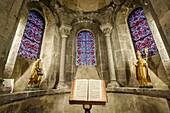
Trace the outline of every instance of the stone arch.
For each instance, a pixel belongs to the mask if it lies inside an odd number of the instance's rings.
[[[164,50],[167,58],[165,58],[166,59],[168,58],[166,50],[165,48],[162,48],[161,49],[159,44],[161,43],[161,47],[165,46],[164,45],[160,36],[160,38],[156,37],[159,35],[159,32],[154,22],[154,20],[151,14],[148,10],[147,6],[143,6],[143,7],[137,4],[132,8],[124,7],[118,12],[116,20],[116,27],[117,35],[119,46],[122,49],[117,50],[115,54],[116,58],[116,61],[120,61],[119,62],[124,65],[117,65],[116,64],[119,81],[121,81],[125,83],[127,83],[128,86],[137,86],[138,83],[136,81],[134,77],[134,73],[136,73],[132,70],[134,70],[133,62],[137,61],[136,60],[136,57],[133,45],[131,38],[131,36],[127,21],[128,19],[129,14],[135,9],[139,7],[142,7],[145,13],[145,15],[148,21],[149,21],[148,23],[150,27],[152,33],[156,44],[159,52],[162,49]],[[168,80],[164,80],[168,77],[163,76],[161,80],[155,76],[159,73],[161,73],[158,71],[162,71],[162,73],[166,74],[166,70],[164,70],[164,66],[162,66],[164,61],[164,58],[162,59],[163,55],[158,55],[155,57],[151,57],[149,60],[157,66],[157,70],[152,70],[153,68],[151,69],[151,74],[155,73],[154,77],[151,77],[155,80],[154,81],[160,82],[164,85],[160,86],[154,86],[157,87],[166,88],[168,87],[164,83],[168,84]],[[121,58],[116,56],[120,54]],[[160,63],[156,63],[157,61]],[[122,70],[119,69],[122,68]],[[156,83],[153,84],[156,85]],[[157,32],[156,34],[154,33]],[[157,75],[160,76],[162,75]],[[162,69],[159,69],[160,68]]]
[[[45,26],[42,44],[41,48],[40,57],[42,60],[42,65],[44,72],[43,81],[46,81],[43,85],[42,87],[46,88],[48,87],[52,88],[54,85],[56,81],[57,72],[59,71],[59,64],[54,63],[57,62],[59,62],[59,55],[60,49],[59,51],[60,41],[59,30],[56,22],[58,22],[59,18],[57,21],[56,19],[49,8],[43,3],[38,1],[28,1],[26,2],[25,2],[23,7],[21,7],[21,13],[19,17],[19,22],[18,27],[15,34],[13,43],[11,47],[10,53],[9,53],[7,61],[5,65],[4,76],[9,78],[13,78],[15,75],[15,78],[17,78],[15,81],[15,86],[14,90],[19,91],[19,90],[23,90],[27,85],[28,79],[30,75],[29,74],[33,61],[30,60],[17,57],[17,54],[21,40],[26,23],[28,14],[29,14],[30,10],[35,10],[39,12],[44,18],[46,23]],[[21,69],[20,69],[25,63],[28,64],[29,64],[27,68],[26,67],[24,71]],[[52,54],[46,54],[47,52]],[[57,61],[53,61],[54,58]],[[49,68],[51,67],[55,68],[53,69]],[[51,33],[54,33],[52,36]],[[18,86],[22,86],[23,87],[18,87]],[[50,50],[47,48],[51,48]],[[47,82],[50,81],[52,82]],[[22,64],[21,62],[22,60]]]
[[[24,31],[21,41],[20,46],[18,52],[18,56],[20,56],[31,60],[35,60],[39,58],[40,54],[41,47],[42,43],[43,37],[45,26],[45,21],[41,14],[35,10],[30,10],[26,25]],[[37,39],[36,37],[30,38],[30,37],[35,34],[37,34]],[[35,19],[36,17],[38,21],[39,19],[39,22],[34,21],[33,19]],[[29,45],[30,43],[30,46],[26,46],[24,45]],[[34,32],[32,33],[29,32]],[[32,21],[29,21],[30,20]],[[31,27],[32,26],[34,27]]]
[[[127,20],[128,26],[131,36],[132,41],[134,46],[134,50],[136,51],[140,51],[142,55],[142,57],[146,57],[145,54],[144,49],[147,48],[148,48],[148,55],[149,57],[154,55],[158,54],[158,52],[157,47],[153,38],[153,37],[152,33],[148,24],[148,20],[147,20],[142,7],[138,7],[134,9],[128,16]],[[146,31],[141,30],[140,28],[146,29],[144,30]],[[141,43],[143,44],[142,47],[138,45],[142,44]],[[137,18],[139,18],[139,20],[134,20]],[[134,15],[137,13],[137,14],[135,17]],[[140,15],[140,19],[139,17]],[[144,23],[144,27],[143,25]]]
[[[148,63],[149,67],[155,76],[158,76],[158,78],[154,78],[154,77],[153,75],[152,79],[162,80],[160,82],[164,82],[165,83],[160,83],[163,85],[161,86],[155,86],[157,87],[161,87],[163,88],[164,86],[169,84],[168,77],[168,72],[167,68],[169,64],[169,56],[166,48],[165,47],[161,34],[161,32],[159,31],[155,21],[151,13],[148,9],[147,7],[143,7],[144,12],[147,19],[148,23],[149,26],[151,31],[159,53],[158,55],[154,55],[153,57],[149,57],[148,59]],[[130,11],[134,10],[136,8],[138,7],[135,7],[135,8],[131,10]],[[160,84],[159,81],[156,82]]]
[[[107,61],[107,57],[104,56],[106,54],[104,50],[104,49],[106,50],[105,46],[106,42],[104,38],[104,36],[102,36],[102,31],[100,29],[98,24],[94,23],[91,21],[81,21],[72,24],[72,29],[70,35],[70,36],[67,41],[66,59],[66,71],[67,69],[66,75],[67,77],[66,78],[70,78],[71,79],[66,81],[69,82],[75,78],[78,67],[78,66],[74,65],[76,64],[76,40],[78,32],[83,31],[81,30],[86,30],[91,31],[94,35],[96,40],[95,41],[96,52],[97,64],[95,67],[99,76],[99,78],[104,79],[102,78],[106,79],[106,82],[108,82],[109,75],[108,74],[107,66],[106,66],[108,62]],[[72,76],[70,77],[68,77],[68,76]],[[103,57],[103,60],[102,58]],[[70,62],[67,62],[68,61]]]
[[[93,60],[94,62],[89,62],[90,63],[86,62],[86,64],[83,63],[82,65],[89,65],[90,67],[92,64],[93,66],[98,65],[96,64],[96,52],[95,49],[97,48],[95,47],[95,36],[94,36],[94,33],[91,31],[90,30],[84,29],[80,31],[77,34],[77,39],[76,39],[76,64],[77,66],[81,65],[81,63],[78,63],[78,61],[77,60],[79,59],[77,57],[78,57],[78,45],[77,45],[79,43],[78,40],[77,40],[79,36],[78,35],[79,35],[79,33],[81,33],[81,32],[86,32],[87,33],[88,32],[88,33],[91,33],[93,35],[90,37],[91,38],[90,40],[92,41],[92,44],[89,44],[95,48],[93,49],[91,47],[92,51],[94,50],[94,53],[88,53],[89,54],[93,56],[94,60]],[[85,38],[85,41],[86,41],[85,43],[87,42],[86,38]],[[81,49],[82,47],[80,47]],[[80,59],[81,60],[81,58]],[[82,62],[80,61],[80,62]],[[94,39],[93,38],[94,38]],[[93,40],[92,39],[93,39]],[[86,51],[85,51],[86,52]],[[87,54],[87,53],[86,53]],[[87,56],[86,56],[87,57]],[[87,61],[87,60],[86,60]],[[88,64],[87,64],[88,63]]]

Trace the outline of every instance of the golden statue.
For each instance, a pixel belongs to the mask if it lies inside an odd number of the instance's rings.
[[[140,84],[140,88],[152,88],[153,87],[151,81],[148,71],[148,66],[147,62],[143,59],[140,52],[139,51],[136,53],[137,57],[138,60],[135,65],[136,69],[136,76],[135,76],[137,80],[138,80]],[[148,50],[145,49],[146,59],[147,59],[148,52],[147,54]]]
[[[37,59],[34,64],[31,71],[31,77],[29,78],[28,87],[29,88],[39,88],[40,83],[42,78],[43,73],[42,70],[39,65],[40,65],[40,61],[42,60],[38,59]]]

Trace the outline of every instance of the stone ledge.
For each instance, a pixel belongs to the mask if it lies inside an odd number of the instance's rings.
[[[37,97],[45,96],[56,95],[69,94],[70,92],[70,90],[61,90],[52,89],[48,90],[44,90],[30,91],[25,91],[13,93],[4,94],[0,94],[0,98],[1,102],[0,101],[0,106],[6,104],[13,102],[20,101],[26,99]],[[153,97],[164,98],[168,100],[170,100],[170,90],[166,90],[154,89],[155,88],[151,89],[137,88],[121,87],[123,88],[117,88],[107,89],[107,93],[113,93],[128,94],[141,95]]]
[[[155,88],[133,88],[127,87],[124,87],[120,88],[111,88],[113,89],[109,88],[105,89],[107,90],[107,93],[120,93],[131,94],[142,95],[154,97],[163,98],[170,100],[170,90],[163,90]]]
[[[6,104],[13,102],[22,100],[35,97],[38,97],[50,95],[59,95],[67,93],[70,93],[70,90],[60,90],[53,89],[49,90],[44,90],[30,91],[26,91],[11,93],[4,94],[0,94],[0,98],[1,102],[0,101],[0,106]]]

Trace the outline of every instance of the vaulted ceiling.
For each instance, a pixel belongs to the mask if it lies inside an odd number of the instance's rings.
[[[57,0],[61,3],[60,4],[72,10],[77,11],[89,12],[90,11],[95,11],[104,7],[108,5],[112,0]]]

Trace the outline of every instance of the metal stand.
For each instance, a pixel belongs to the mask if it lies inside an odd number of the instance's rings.
[[[83,103],[83,108],[85,111],[85,113],[90,113],[90,111],[92,107],[92,105],[84,104]]]

